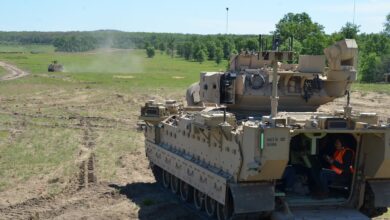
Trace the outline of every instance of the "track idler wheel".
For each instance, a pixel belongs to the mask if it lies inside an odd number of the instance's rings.
[[[171,175],[170,173],[164,170],[162,172],[162,183],[163,187],[168,189],[170,187],[170,183]]]
[[[233,217],[234,209],[232,197],[230,193],[229,193],[225,203],[225,205],[223,205],[219,203],[217,203],[217,219],[220,220],[227,220],[232,218]]]
[[[196,189],[194,189],[194,203],[195,207],[198,211],[203,210],[204,206],[205,194],[200,191]]]
[[[173,194],[177,194],[179,192],[180,182],[181,182],[180,179],[175,176],[171,174],[171,180],[170,178],[171,183],[170,185],[171,191]]]
[[[208,196],[206,196],[205,202],[205,206],[206,214],[209,215],[207,216],[212,218],[216,216],[217,208],[217,202],[215,200]]]
[[[191,201],[193,197],[193,191],[194,191],[193,187],[186,183],[187,182],[181,181],[180,184],[180,196],[181,200],[187,202],[191,202]]]

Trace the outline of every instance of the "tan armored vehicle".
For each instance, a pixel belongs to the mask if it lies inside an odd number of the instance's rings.
[[[50,64],[49,64],[48,68],[48,72],[62,72],[63,70],[63,65],[58,63],[58,61],[54,60],[56,61],[54,61]]]
[[[349,104],[349,95],[343,110],[330,114],[315,112],[306,112],[347,93],[351,84],[356,78],[357,46],[355,40],[343,40],[326,49],[325,56],[300,56],[299,65],[286,63],[292,58],[292,52],[266,51],[255,54],[240,54],[233,58],[229,72],[206,72],[200,74],[200,82],[190,87],[187,93],[188,106],[184,107],[171,99],[163,103],[148,101],[142,109],[140,118],[145,121],[145,136],[146,154],[157,181],[187,202],[192,202],[197,210],[203,210],[211,218],[226,219],[252,216],[267,217],[275,219],[364,219],[383,214],[390,203],[390,125],[378,123],[377,114],[354,112]],[[330,157],[336,155],[338,141],[351,152],[350,163],[342,172],[338,181],[326,181],[327,194],[320,190],[324,185],[322,175],[326,169],[334,170]],[[329,65],[325,67],[325,57]]]
[[[338,43],[324,51],[326,55],[300,55],[298,64],[292,64],[277,62],[278,92],[279,96],[278,109],[281,111],[314,111],[321,105],[331,101],[338,97],[344,96],[346,91],[349,90],[351,83],[356,80],[357,52],[357,45],[355,40],[348,39]],[[243,53],[233,57],[230,63],[230,70],[229,74],[221,72],[206,72],[201,74],[200,82],[193,85],[187,90],[187,103],[190,105],[201,105],[205,103],[227,104],[228,108],[234,111],[245,111],[268,112],[271,108],[270,100],[272,84],[272,63],[274,53],[270,53],[266,51],[261,53]],[[280,56],[287,56],[292,54],[284,53],[280,53]],[[290,59],[292,57],[277,57],[275,58]],[[327,60],[328,67],[324,66]]]

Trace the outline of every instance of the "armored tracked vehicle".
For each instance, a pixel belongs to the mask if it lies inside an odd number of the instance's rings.
[[[145,123],[144,129],[146,154],[155,177],[163,186],[179,196],[184,202],[192,202],[197,210],[204,210],[209,218],[226,219],[245,218],[249,216],[268,217],[275,219],[365,219],[383,214],[390,203],[390,124],[379,123],[376,113],[361,113],[353,111],[349,101],[349,90],[351,83],[356,80],[357,44],[353,39],[346,39],[324,50],[326,56],[301,56],[298,64],[291,64],[293,53],[289,51],[278,51],[277,45],[270,51],[261,51],[257,53],[243,53],[232,58],[229,72],[205,72],[200,74],[200,81],[189,88],[187,92],[187,107],[173,100],[169,100],[164,103],[149,101],[141,109],[141,118]],[[322,170],[331,168],[324,158],[335,153],[334,144],[335,140],[342,140],[343,144],[353,151],[350,176],[339,182],[333,180],[329,187],[329,193],[325,196],[318,196],[319,181]],[[344,109],[331,114],[314,112],[317,107],[345,94],[348,96]],[[286,186],[292,181],[291,188]],[[293,173],[294,178],[287,177]]]
[[[63,70],[63,65],[58,63],[58,61],[54,60],[56,61],[54,61],[50,64],[49,64],[48,68],[48,72],[62,72]]]

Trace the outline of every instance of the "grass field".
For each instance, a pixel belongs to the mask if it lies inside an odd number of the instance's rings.
[[[0,53],[49,53],[54,52],[54,46],[50,45],[33,44],[25,45],[7,44],[8,45],[0,44]]]
[[[96,158],[95,173],[99,181],[117,181],[123,179],[126,183],[129,170],[125,167],[124,162],[134,150],[143,146],[143,136],[135,130],[140,105],[149,99],[172,98],[183,101],[186,87],[198,80],[200,71],[224,71],[228,63],[225,61],[218,65],[211,60],[203,63],[189,62],[180,58],[172,58],[167,55],[157,52],[154,58],[147,58],[144,50],[100,50],[84,53],[55,53],[53,46],[43,45],[17,46],[13,45],[0,45],[0,60],[10,62],[32,74],[16,80],[0,82],[0,206],[7,191],[14,190],[13,198],[6,198],[11,201],[46,193],[57,194],[63,190],[79,175],[78,167],[89,155],[85,153],[92,151]],[[355,84],[353,90],[367,92],[372,91],[390,94],[390,85],[382,84]],[[65,71],[60,73],[47,73],[47,67],[53,59],[64,65]],[[0,68],[0,78],[4,71]]]
[[[226,69],[226,61],[218,65],[215,62],[209,61],[203,63],[189,62],[179,58],[173,59],[164,54],[157,53],[155,57],[151,59],[146,57],[144,50],[130,50],[108,51],[103,50],[87,53],[53,53],[31,54],[4,54],[0,53],[0,59],[17,65],[34,74],[47,73],[47,66],[51,61],[56,60],[65,66],[65,73],[56,73],[53,77],[57,76],[57,78],[66,77],[71,79],[78,83],[92,83],[99,84],[103,87],[107,86],[124,87],[145,87],[166,86],[178,88],[185,87],[198,79],[200,71],[209,70],[213,71]],[[147,78],[139,74],[148,74]]]
[[[225,70],[226,62],[216,66],[215,62],[209,61],[203,63],[189,62],[179,58],[173,59],[164,54],[157,53],[153,59],[147,58],[143,50],[96,51],[87,53],[56,53],[47,46],[22,48],[7,46],[0,46],[0,60],[14,64],[31,73],[29,76],[15,80],[0,82],[0,144],[0,192],[9,189],[13,184],[23,183],[32,178],[53,173],[59,176],[72,173],[72,161],[76,156],[82,137],[79,131],[68,127],[77,123],[76,121],[59,120],[58,117],[81,116],[101,117],[105,119],[126,119],[132,122],[120,124],[124,129],[117,129],[115,124],[111,134],[100,130],[94,131],[99,138],[94,140],[96,154],[100,158],[97,165],[100,178],[109,180],[115,177],[115,167],[119,156],[140,146],[141,142],[135,140],[142,139],[134,128],[140,104],[150,98],[162,99],[166,96],[182,99],[185,87],[198,80],[200,72],[206,70]],[[47,66],[52,60],[57,60],[66,67],[63,73],[47,73]],[[47,52],[44,53],[28,53],[31,49]],[[8,53],[23,51],[23,53]]]

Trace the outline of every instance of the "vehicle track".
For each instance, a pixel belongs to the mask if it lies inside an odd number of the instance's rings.
[[[28,72],[18,68],[18,67],[15,66],[5,62],[1,61],[0,62],[0,66],[4,68],[4,69],[9,73],[5,75],[1,77],[0,76],[0,81],[14,80],[15,79],[29,75],[29,73]]]
[[[93,151],[95,146],[95,142],[96,136],[93,131],[90,123],[88,119],[84,118],[79,120],[83,128],[82,130],[83,134],[81,142],[81,146],[79,156],[80,154],[80,160],[78,179],[78,189],[87,188],[93,184],[97,183],[97,178],[95,174],[95,155]]]

